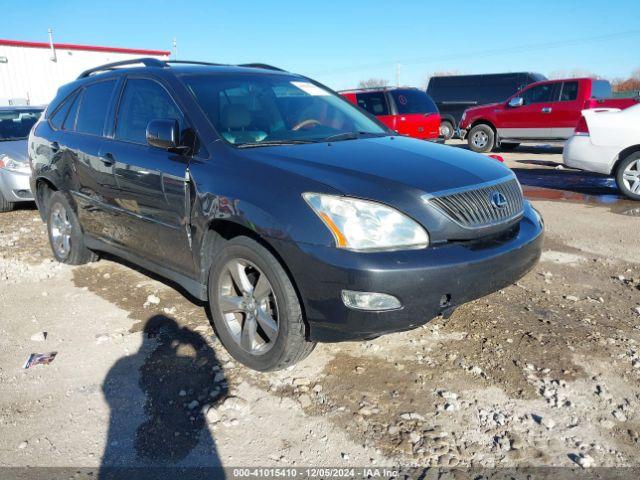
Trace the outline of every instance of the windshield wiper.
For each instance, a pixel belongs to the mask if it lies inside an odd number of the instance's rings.
[[[306,140],[269,140],[271,141],[251,142],[239,144],[238,143],[237,148],[248,148],[268,146],[289,145],[304,144],[315,143],[314,141]]]
[[[385,136],[381,133],[377,133],[360,131],[358,132],[344,132],[332,135],[324,138],[320,141],[325,142],[346,140],[350,140],[362,138],[364,136],[370,137],[374,137]]]

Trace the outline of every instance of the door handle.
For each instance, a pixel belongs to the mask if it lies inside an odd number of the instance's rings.
[[[550,107],[543,107],[541,110],[542,113],[550,113],[552,112],[552,108]]]
[[[112,153],[105,153],[104,155],[100,156],[100,161],[107,166],[111,166],[115,163],[115,159]]]

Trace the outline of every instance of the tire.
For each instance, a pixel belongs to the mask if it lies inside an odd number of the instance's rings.
[[[0,192],[0,213],[8,212],[13,210],[14,206],[14,203],[7,201],[3,195],[1,191]]]
[[[495,145],[495,134],[492,128],[486,124],[478,124],[471,129],[468,135],[468,144],[470,149],[475,152],[482,153],[487,153],[492,151]]]
[[[623,194],[629,198],[635,200],[640,200],[640,152],[634,152],[622,160],[616,169],[615,176],[618,187]]]
[[[512,151],[516,149],[520,144],[521,143],[507,143],[501,142],[500,145],[500,149],[506,151]]]
[[[440,129],[440,135],[446,142],[446,140],[450,140],[454,135],[455,131],[453,125],[450,121],[445,120],[441,122]]]
[[[305,338],[306,331],[301,306],[296,291],[289,277],[277,259],[264,247],[248,237],[240,236],[229,241],[216,252],[210,272],[208,287],[209,303],[216,332],[222,344],[237,361],[255,370],[270,371],[283,369],[302,360],[310,354],[316,345]],[[262,281],[263,277],[267,282],[267,287]]]
[[[84,243],[83,233],[75,213],[65,196],[59,192],[54,192],[50,195],[46,210],[47,230],[52,251],[56,260],[62,263],[73,265],[79,265],[88,263],[97,260],[97,255],[87,248]]]

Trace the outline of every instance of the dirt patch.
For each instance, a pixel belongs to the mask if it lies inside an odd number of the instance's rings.
[[[149,277],[150,273],[134,269],[129,266],[112,261],[102,260],[96,263],[79,267],[73,270],[73,283],[80,288],[85,288],[117,306],[129,312],[129,318],[135,321],[131,328],[131,332],[139,331],[144,327],[144,322],[151,315],[160,314],[169,315],[181,325],[190,328],[208,331],[209,321],[207,317],[204,304],[187,298],[170,284],[159,283]]]
[[[567,463],[570,449],[589,451],[601,461],[609,449],[608,464],[628,463],[637,444],[637,420],[629,414],[640,399],[640,382],[636,363],[639,318],[633,309],[640,299],[640,272],[638,268],[588,254],[550,239],[544,260],[518,284],[459,308],[449,320],[437,319],[414,331],[383,337],[372,342],[339,344],[326,347],[332,356],[318,377],[319,387],[296,379],[279,390],[280,394],[298,398],[309,413],[326,416],[353,438],[388,455],[434,466],[471,465],[482,466],[527,464],[536,465]],[[614,363],[617,377],[606,380]],[[571,262],[555,261],[571,257]],[[586,444],[584,438],[596,439]]]
[[[31,265],[38,265],[51,257],[51,249],[49,244],[45,225],[41,220],[37,209],[26,208],[0,214],[0,258],[23,261]]]

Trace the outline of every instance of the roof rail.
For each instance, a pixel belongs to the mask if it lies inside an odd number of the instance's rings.
[[[285,70],[274,66],[262,63],[248,63],[244,64],[240,64],[236,66],[241,67],[254,68],[267,69],[277,71],[282,71],[284,72]]]
[[[198,61],[176,60],[161,60],[151,57],[145,58],[133,59],[106,64],[86,70],[79,75],[78,79],[89,77],[91,74],[116,69],[114,68],[130,65],[142,64],[147,67],[165,67],[174,64],[190,64],[197,65],[222,66],[225,64]],[[236,65],[240,67],[267,69],[277,71],[286,71],[271,65],[260,63],[247,63],[247,64]]]
[[[86,70],[79,75],[78,79],[89,77],[91,74],[104,71],[112,70],[118,67],[129,65],[142,64],[147,67],[162,67],[166,66],[166,62],[158,59],[149,57],[150,58],[144,58],[134,59],[122,61],[106,64]]]
[[[390,85],[385,85],[387,86],[371,87],[367,87],[355,88],[339,90],[337,91],[338,93],[353,92],[364,92],[368,91],[385,90],[391,90],[399,87],[394,86]],[[405,88],[413,88],[411,87],[402,87]]]
[[[168,60],[163,63],[168,64],[186,64],[201,65],[218,66],[222,66],[223,64],[208,62],[199,61],[179,60]]]

